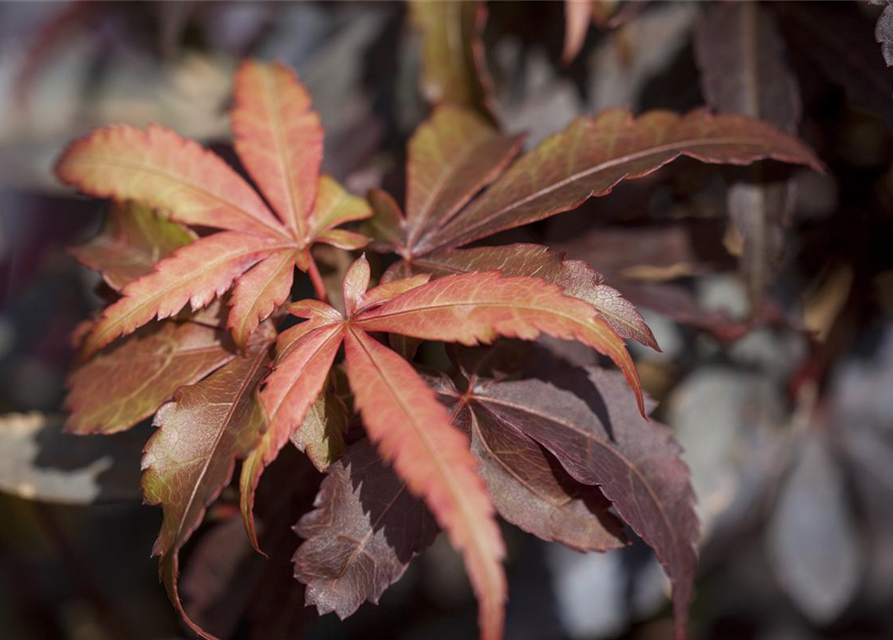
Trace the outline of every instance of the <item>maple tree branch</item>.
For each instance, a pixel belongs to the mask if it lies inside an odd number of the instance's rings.
[[[314,259],[311,254],[309,257],[309,264],[307,272],[311,279],[318,299],[324,303],[328,303],[328,298],[324,282]]]

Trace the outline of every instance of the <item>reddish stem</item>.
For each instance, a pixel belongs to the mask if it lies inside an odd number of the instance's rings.
[[[310,255],[308,272],[314,287],[317,297],[321,302],[328,303],[328,298],[325,286],[320,273],[314,259]]]

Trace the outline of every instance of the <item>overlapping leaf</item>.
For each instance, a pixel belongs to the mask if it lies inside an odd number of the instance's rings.
[[[271,423],[258,449],[248,458],[243,470],[243,506],[245,519],[251,531],[250,498],[262,469],[305,421],[311,404],[320,394],[336,351],[344,341],[349,383],[368,434],[414,495],[424,498],[437,521],[463,555],[471,580],[481,604],[481,628],[483,637],[499,637],[502,628],[505,579],[499,562],[504,552],[488,495],[475,469],[477,465],[465,437],[421,377],[405,360],[370,336],[366,331],[381,331],[420,338],[474,345],[503,336],[532,340],[542,333],[577,340],[613,357],[624,370],[642,404],[638,378],[621,339],[600,317],[590,304],[563,294],[560,288],[541,279],[526,277],[501,277],[497,272],[449,276],[429,283],[427,275],[388,282],[367,292],[371,270],[363,257],[348,270],[344,280],[345,316],[322,302],[307,300],[291,305],[290,312],[307,320],[279,336],[277,363],[260,395]]]
[[[673,584],[677,639],[683,637],[691,598],[696,561],[694,546],[698,537],[698,525],[693,506],[694,499],[687,468],[680,458],[680,449],[665,426],[645,420],[632,409],[632,397],[618,374],[597,368],[575,369],[560,360],[539,352],[532,360],[536,377],[502,380],[471,376],[468,391],[462,395],[474,414],[513,434],[515,441],[521,436],[531,439],[548,450],[575,481],[588,485],[597,485],[613,505],[619,515],[656,553]]]
[[[330,467],[315,503],[315,510],[302,517],[296,528],[297,533],[306,540],[295,553],[295,577],[307,586],[307,604],[314,604],[321,614],[336,612],[342,619],[350,615],[365,601],[376,603],[387,588],[402,576],[410,560],[433,542],[438,531],[436,524],[422,501],[412,496],[403,481],[383,462],[369,440],[363,439],[351,446],[341,460]]]
[[[425,253],[440,248],[465,244],[500,231],[524,225],[575,208],[589,197],[607,194],[622,180],[644,177],[682,155],[710,163],[746,164],[765,158],[808,165],[822,171],[821,164],[807,147],[797,140],[761,122],[734,115],[715,116],[701,110],[683,116],[663,111],[650,112],[637,118],[623,110],[608,110],[593,118],[578,118],[563,132],[553,135],[516,162],[479,198],[440,230],[436,238],[422,239],[416,252]]]
[[[766,121],[786,132],[795,132],[800,118],[800,98],[796,81],[785,60],[784,44],[772,14],[754,3],[739,2],[715,6],[704,17],[696,30],[695,49],[701,72],[701,81],[708,103],[721,112],[736,113]],[[753,302],[758,303],[765,288],[770,284],[783,248],[783,231],[793,205],[793,184],[782,180],[770,180],[757,165],[744,180],[730,186],[728,209],[733,232],[742,239],[741,266]]]
[[[622,524],[607,511],[610,504],[596,487],[582,484],[571,478],[554,457],[540,445],[501,420],[476,401],[474,393],[460,393],[449,378],[441,374],[426,377],[437,393],[438,399],[451,409],[457,425],[470,434],[472,451],[479,460],[479,470],[486,482],[495,506],[502,517],[524,530],[548,541],[556,541],[581,551],[604,551],[625,545]]]
[[[109,434],[125,430],[151,415],[182,386],[194,384],[235,357],[234,350],[226,348],[222,330],[187,321],[158,323],[148,326],[105,351],[69,375],[65,409],[70,412],[66,425],[67,431],[80,434],[98,433]]]
[[[238,282],[230,301],[228,325],[242,349],[257,326],[288,298],[295,265],[305,270],[310,262],[308,247],[317,240],[352,249],[364,245],[365,237],[335,228],[342,223],[367,217],[369,209],[362,200],[349,196],[330,178],[317,176],[322,152],[322,129],[317,115],[310,110],[310,98],[287,67],[246,62],[236,74],[233,122],[238,156],[274,207],[275,216],[256,192],[220,158],[167,129],[154,126],[144,131],[119,125],[102,129],[71,145],[57,164],[58,177],[89,195],[135,202],[160,211],[172,220],[189,225],[224,230],[196,241],[156,265],[155,271],[123,287],[123,299],[107,308],[85,341],[84,355],[88,357],[121,335],[127,335],[153,319],[171,317],[188,304],[197,310]]]
[[[195,236],[182,225],[164,219],[146,207],[132,203],[114,205],[108,213],[101,233],[83,245],[75,247],[71,251],[80,262],[101,273],[106,283],[116,291],[121,291],[125,285],[151,272],[153,267],[158,261],[194,240]]]
[[[173,402],[164,405],[156,414],[155,423],[159,428],[147,445],[142,465],[145,472],[142,481],[146,503],[162,505],[164,512],[162,528],[152,553],[161,556],[161,575],[170,598],[190,627],[204,637],[210,637],[190,620],[183,609],[178,593],[178,551],[202,521],[206,508],[230,481],[236,459],[247,455],[257,443],[265,424],[263,410],[254,392],[268,365],[272,328],[261,329],[267,339],[254,340],[245,353],[201,382],[179,389]]]

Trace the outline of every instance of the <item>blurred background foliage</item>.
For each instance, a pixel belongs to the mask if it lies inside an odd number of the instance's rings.
[[[610,107],[735,110],[723,80],[742,81],[740,37],[757,46],[761,85],[797,105],[785,115],[771,109],[754,114],[799,134],[830,167],[827,175],[763,164],[759,174],[678,161],[655,176],[621,185],[611,198],[591,200],[578,211],[502,237],[505,241],[542,240],[592,264],[644,312],[664,352],[635,349],[644,385],[661,402],[658,417],[674,428],[692,471],[704,534],[691,637],[725,639],[893,638],[893,223],[893,77],[873,36],[881,9],[862,2],[764,3],[745,10],[727,3],[595,1],[584,16],[580,52],[561,65],[572,11],[560,3],[492,2],[483,36],[496,116],[504,130],[530,132],[529,147],[577,117]],[[165,124],[231,158],[226,112],[232,71],[243,56],[282,60],[297,69],[326,127],[325,170],[359,194],[379,185],[401,194],[405,141],[428,111],[421,89],[422,45],[404,4],[393,2],[0,2],[0,490],[0,638],[177,638],[185,635],[155,578],[157,569],[149,554],[161,511],[139,506],[139,454],[149,428],[97,440],[62,435],[60,410],[74,327],[100,305],[98,276],[78,266],[64,248],[88,239],[100,226],[104,205],[76,197],[53,178],[52,163],[69,140],[105,123]],[[258,499],[271,536],[272,561],[252,555],[234,513],[234,494],[225,493],[184,555],[183,591],[187,607],[204,627],[230,638],[474,637],[474,603],[459,561],[442,539],[381,600],[343,623],[303,607],[302,587],[291,578],[290,556],[298,541],[289,528],[311,504],[320,478],[295,451],[269,472],[288,473],[291,490]],[[506,528],[510,585],[507,638],[668,638],[671,632],[665,579],[647,548],[639,544],[606,555],[577,553]],[[785,190],[784,204],[765,218],[777,250],[746,248],[753,192],[765,194],[768,185]],[[760,37],[745,31],[737,11],[749,11]]]

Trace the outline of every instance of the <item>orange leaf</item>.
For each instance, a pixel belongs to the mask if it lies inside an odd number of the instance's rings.
[[[144,131],[128,126],[116,125],[96,130],[88,136],[71,144],[57,164],[56,171],[61,180],[92,196],[113,198],[120,201],[132,200],[163,211],[173,219],[182,223],[266,235],[285,235],[280,224],[249,185],[219,157],[203,148],[194,141],[183,138],[173,131],[153,124]]]
[[[227,323],[237,345],[243,347],[247,344],[249,337],[264,319],[268,317],[278,307],[284,304],[289,298],[294,276],[294,268],[297,257],[295,249],[284,249],[270,254],[237,281],[230,300],[231,307]]]
[[[306,237],[308,228],[307,221],[316,199],[317,179],[323,152],[323,130],[318,114],[310,110],[311,99],[307,91],[298,81],[293,71],[281,64],[266,65],[248,60],[241,65],[236,74],[234,91],[235,107],[231,114],[232,126],[236,139],[235,146],[240,159],[282,220],[301,237]]]
[[[87,357],[119,336],[126,335],[156,317],[164,318],[178,312],[188,301],[195,310],[229,289],[237,280],[228,325],[238,346],[244,348],[256,327],[287,300],[293,276],[292,263],[306,271],[310,266],[309,246],[317,240],[345,248],[359,248],[369,241],[364,236],[334,227],[372,214],[366,201],[350,195],[332,178],[319,175],[323,134],[318,115],[310,110],[310,96],[285,66],[245,62],[237,72],[233,116],[237,154],[282,221],[268,209],[261,197],[219,157],[169,130],[153,126],[144,131],[120,126],[97,130],[87,138],[71,144],[56,166],[59,177],[90,195],[129,201],[155,209],[172,219],[186,224],[227,230],[204,238],[156,265],[155,271],[133,282],[123,290],[124,298],[108,309],[87,340],[83,357]]]
[[[362,313],[353,321],[354,325],[370,331],[386,331],[423,339],[456,342],[471,346],[491,342],[499,336],[532,340],[544,333],[560,339],[575,339],[610,357],[623,372],[636,395],[641,413],[645,415],[642,393],[637,372],[623,341],[590,303],[564,295],[561,288],[538,278],[522,277],[501,277],[498,272],[449,276],[407,291],[376,308]]]
[[[252,513],[255,490],[265,467],[273,461],[294,432],[303,424],[308,410],[323,388],[342,339],[340,325],[330,324],[314,328],[289,344],[286,358],[280,358],[261,392],[260,397],[269,422],[268,427],[258,446],[243,463],[241,479],[241,509],[244,522],[253,545],[257,550],[258,546]],[[279,337],[281,346],[283,337],[288,340],[286,333]]]
[[[270,252],[282,248],[282,244],[268,237],[247,235],[236,232],[228,231],[209,236],[184,247],[156,265],[155,271],[127,285],[123,291],[124,297],[106,309],[86,340],[83,349],[83,357],[89,356],[119,336],[128,334],[155,318],[163,319],[175,315],[189,302],[194,310],[207,305],[216,296],[225,292],[236,278]]]
[[[439,524],[448,534],[452,544],[462,552],[472,585],[480,603],[479,621],[482,639],[494,640],[502,636],[507,585],[501,562],[505,552],[490,500],[483,482],[476,472],[476,461],[470,451],[467,437],[452,425],[449,413],[437,401],[432,391],[405,360],[358,329],[354,328],[344,332],[348,377],[368,433],[384,457],[407,483],[411,492],[424,498]]]

